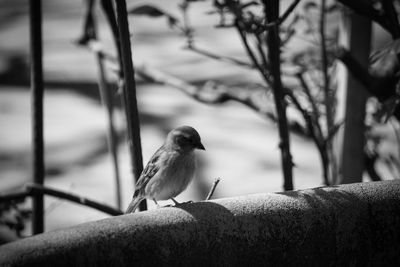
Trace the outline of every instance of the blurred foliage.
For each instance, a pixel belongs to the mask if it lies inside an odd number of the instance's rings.
[[[15,232],[18,237],[22,237],[22,233],[25,228],[26,222],[30,219],[31,215],[31,210],[24,208],[20,205],[22,201],[17,202],[13,199],[12,201],[0,202],[0,225],[7,227],[11,231]]]

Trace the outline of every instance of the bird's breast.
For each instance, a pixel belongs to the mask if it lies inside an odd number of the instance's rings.
[[[182,154],[175,152],[176,153],[171,153],[161,160],[161,165],[160,169],[155,176],[151,179],[146,187],[146,195],[151,198],[158,200],[166,200],[176,196],[186,189],[186,188],[191,181],[194,175],[196,166],[195,157],[193,152],[189,153]]]

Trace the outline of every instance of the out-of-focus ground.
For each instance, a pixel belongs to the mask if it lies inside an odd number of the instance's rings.
[[[46,185],[79,194],[115,206],[113,172],[110,157],[107,152],[106,135],[107,124],[105,112],[100,104],[97,88],[97,69],[94,55],[89,51],[75,45],[74,41],[80,36],[84,9],[81,1],[43,0],[44,20],[43,30],[44,52],[44,69],[46,85],[45,106]],[[276,126],[240,104],[230,103],[220,106],[212,106],[199,103],[175,89],[160,85],[149,84],[139,80],[137,92],[141,122],[141,133],[144,163],[162,143],[167,132],[174,127],[186,124],[195,127],[199,132],[207,150],[198,152],[200,169],[195,180],[177,199],[181,201],[190,200],[198,201],[205,198],[215,178],[220,177],[221,181],[215,192],[214,198],[228,197],[261,192],[282,191],[282,178]],[[5,192],[16,189],[31,179],[31,110],[29,90],[29,73],[23,61],[28,60],[29,46],[28,1],[0,0],[0,191]],[[132,19],[130,26],[133,31],[133,54],[135,63],[145,63],[190,82],[202,83],[208,80],[216,80],[232,84],[245,84],[250,81],[257,82],[259,78],[256,72],[225,63],[212,60],[182,49],[185,40],[178,33],[168,28],[164,18],[154,19],[137,17]],[[218,19],[204,15],[210,3],[198,3],[192,13],[198,44],[209,49],[246,60],[236,32],[230,29],[217,30],[212,27]],[[322,185],[320,162],[316,149],[311,141],[291,134],[292,151],[295,164],[294,173],[294,184],[296,189],[313,187]],[[97,211],[46,196],[46,231],[107,217],[107,215]],[[133,191],[133,183],[130,171],[128,149],[124,139],[120,144],[119,154],[122,178],[123,208],[127,206]],[[107,49],[112,49],[112,42],[103,15],[99,11],[100,35]],[[178,16],[177,1],[150,1],[157,3]],[[118,129],[123,132],[124,124],[123,114],[117,110],[116,117]],[[129,7],[140,1],[128,1]]]

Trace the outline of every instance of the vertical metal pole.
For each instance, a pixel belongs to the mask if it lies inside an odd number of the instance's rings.
[[[43,128],[43,76],[42,53],[42,19],[41,0],[30,0],[30,42],[31,64],[31,84],[32,118],[32,164],[33,182],[36,184],[43,185],[44,181],[44,151]],[[38,234],[44,232],[44,220],[43,195],[34,195],[32,202],[33,215],[32,218],[32,230],[33,234]]]
[[[350,73],[346,71],[339,89],[339,102],[338,113],[339,119],[344,119],[344,126],[339,138],[341,143],[340,146],[339,157],[340,171],[338,183],[348,183],[361,182],[364,168],[365,123],[364,125],[366,104],[368,95],[367,91],[361,83]],[[371,37],[371,21],[351,11],[345,10],[341,39],[342,45],[346,47],[358,62],[367,69],[369,61]]]
[[[140,126],[136,95],[136,86],[134,74],[134,69],[132,61],[132,57],[131,48],[129,26],[127,16],[126,0],[115,0],[118,26],[121,48],[121,52],[124,77],[124,97],[128,129],[129,140],[129,144],[131,155],[133,174],[136,182],[139,177],[143,169],[142,151],[140,136]],[[146,201],[142,201],[139,207],[141,211],[147,209]]]

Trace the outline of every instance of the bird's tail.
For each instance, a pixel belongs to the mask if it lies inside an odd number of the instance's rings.
[[[135,211],[141,202],[144,198],[143,197],[135,196],[134,196],[125,213],[127,214],[135,212]]]

